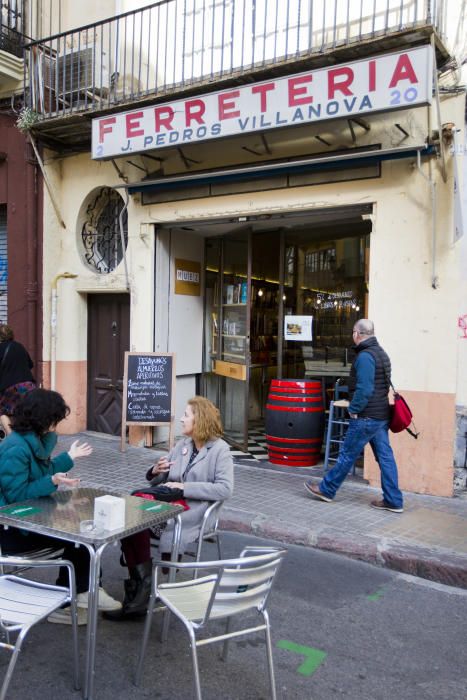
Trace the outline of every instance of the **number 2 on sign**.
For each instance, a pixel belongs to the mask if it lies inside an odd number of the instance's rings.
[[[391,97],[392,99],[390,103],[392,105],[397,105],[401,104],[401,96],[403,97],[402,102],[413,102],[416,98],[418,94],[416,88],[410,87],[402,93],[400,90],[395,90],[391,92]]]

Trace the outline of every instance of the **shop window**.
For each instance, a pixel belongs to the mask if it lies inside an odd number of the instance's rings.
[[[88,196],[82,206],[79,219],[79,229],[83,256],[86,263],[93,271],[102,274],[107,274],[113,271],[122,260],[124,251],[122,244],[122,239],[119,220],[121,213],[124,209],[124,200],[116,190],[108,187],[103,187],[92,191]],[[127,211],[125,210],[122,217],[124,246],[126,251],[128,239],[128,226]]]

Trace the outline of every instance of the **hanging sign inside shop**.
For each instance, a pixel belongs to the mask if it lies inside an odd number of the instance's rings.
[[[287,315],[284,318],[284,339],[290,341],[312,341],[312,326],[313,316]]]
[[[123,452],[126,445],[126,427],[130,425],[153,426],[166,426],[170,428],[169,441],[171,447],[173,443],[174,415],[175,357],[173,353],[152,353],[126,352],[124,360],[124,378],[122,412],[121,448]]]
[[[200,262],[181,259],[175,259],[175,294],[195,296],[200,296],[200,289],[201,267]]]
[[[432,47],[427,45],[400,52],[377,56],[248,85],[93,119],[92,126],[92,158],[99,159],[230,136],[333,119],[413,107],[431,103],[432,87]]]

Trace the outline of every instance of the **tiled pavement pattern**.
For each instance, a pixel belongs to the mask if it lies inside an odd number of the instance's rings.
[[[245,452],[232,447],[231,450],[233,457],[240,460],[249,459],[247,460],[267,461],[268,457],[264,427],[259,426],[250,428],[248,432],[248,450]],[[237,435],[231,433],[231,439],[236,439],[242,443],[242,436],[239,432]]]
[[[380,491],[355,480],[349,480],[342,486],[333,504],[323,503],[310,498],[303,489],[303,481],[312,470],[286,469],[267,469],[267,463],[237,462],[235,470],[235,494],[223,510],[222,526],[227,529],[253,533],[257,535],[334,551],[443,582],[467,587],[467,499],[459,498],[452,499],[406,494],[404,513],[399,515],[369,508],[370,500],[380,497]],[[83,486],[93,486],[115,491],[129,491],[143,484],[145,472],[161,453],[151,449],[128,447],[125,453],[120,452],[118,439],[94,433],[84,433],[78,437],[91,443],[94,448],[93,456],[78,461],[73,473],[81,477]],[[60,448],[67,448],[77,436],[60,437]]]

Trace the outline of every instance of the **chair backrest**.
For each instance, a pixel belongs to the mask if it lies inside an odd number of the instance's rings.
[[[286,551],[287,550],[273,547],[246,547],[238,558],[226,560],[196,562],[192,564],[184,563],[171,564],[161,561],[161,565],[175,566],[181,570],[187,569],[206,574],[188,581],[172,582],[157,584],[157,567],[156,571],[156,584],[158,595],[174,613],[191,622],[195,628],[200,629],[211,619],[229,617],[251,609],[264,611],[273,582]]]
[[[239,559],[221,561],[219,569],[217,583],[212,592],[212,598],[206,612],[206,621],[210,618],[229,617],[253,608],[260,610],[265,609],[268,598],[275,576],[287,550],[275,548],[267,552],[255,555],[251,552],[242,552]]]
[[[30,568],[29,563],[30,561],[43,560],[54,560],[62,558],[63,554],[63,549],[59,549],[52,547],[45,547],[38,549],[39,548],[23,552],[18,555],[3,555],[0,542],[0,575],[10,572],[10,568],[15,570],[15,574],[21,571],[25,571]],[[20,568],[18,568],[10,562],[19,557],[26,561],[25,565]]]

